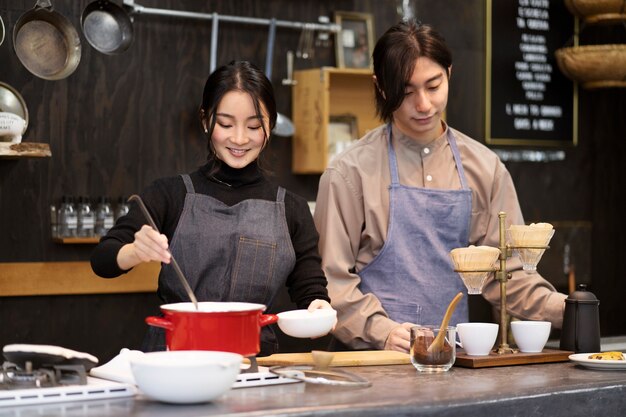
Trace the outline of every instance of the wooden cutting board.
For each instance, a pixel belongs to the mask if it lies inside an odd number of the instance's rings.
[[[497,353],[492,352],[487,356],[471,356],[466,354],[461,350],[457,350],[456,360],[454,366],[473,368],[495,367],[502,366],[520,365],[546,363],[559,362],[564,362],[569,361],[569,356],[575,352],[550,349],[545,349],[541,352],[535,353],[525,353],[519,352],[515,353],[498,355]]]
[[[401,364],[411,364],[409,354],[395,351],[383,350],[380,351],[370,350],[368,351],[357,351],[335,352],[333,359],[329,366],[333,367],[346,366],[392,365]],[[265,366],[279,366],[302,365],[314,365],[311,353],[292,353],[276,354],[265,357],[258,357],[257,360],[258,365]]]

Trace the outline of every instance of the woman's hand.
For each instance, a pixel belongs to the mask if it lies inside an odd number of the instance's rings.
[[[312,312],[317,309],[328,309],[333,310],[332,306],[327,301],[319,299],[314,299],[316,300],[312,301],[308,307],[308,312]],[[335,323],[330,331],[330,332],[334,331],[336,327],[337,321],[335,321]],[[316,338],[311,338],[314,339]]]
[[[144,225],[139,231],[135,233],[135,238],[132,243],[124,245],[119,252],[117,258],[118,266],[123,270],[127,270],[141,263],[153,261],[162,262],[167,264],[170,263],[171,257],[168,248],[168,240],[166,236],[158,232],[148,225]]]
[[[416,325],[406,321],[391,331],[385,343],[384,350],[394,350],[409,353],[410,347],[410,328]]]
[[[327,301],[319,299],[314,299],[316,300],[312,301],[308,307],[308,311],[311,312],[317,309],[332,309],[332,306]]]

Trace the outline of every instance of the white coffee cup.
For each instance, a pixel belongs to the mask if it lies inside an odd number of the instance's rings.
[[[511,321],[511,329],[516,343],[521,352],[529,353],[542,352],[544,347],[548,340],[551,329],[551,323],[547,321]]]
[[[499,325],[494,323],[486,323],[476,322],[474,323],[461,323],[457,324],[457,331],[463,348],[466,354],[473,356],[485,356],[489,354],[496,341]]]

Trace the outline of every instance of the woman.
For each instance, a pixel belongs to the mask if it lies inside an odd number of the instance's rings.
[[[437,324],[441,322],[447,305],[464,287],[449,258],[450,249],[471,245],[499,246],[498,212],[506,211],[508,223],[524,224],[511,176],[496,154],[480,143],[448,126],[442,118],[447,102],[452,63],[451,53],[442,37],[429,26],[413,21],[404,21],[390,28],[378,41],[373,52],[375,93],[377,113],[386,124],[371,131],[332,161],[320,180],[314,220],[320,234],[320,251],[333,305],[338,312],[338,325],[334,333],[337,339],[353,348],[409,351],[409,328],[416,323]],[[525,274],[517,257],[506,262],[513,272],[507,288],[507,305],[514,316],[530,320],[550,320],[555,327],[561,326],[565,295],[557,293],[552,285],[537,274]],[[499,305],[499,287],[492,275],[483,289],[483,296],[494,305]],[[452,319],[452,324],[468,320],[467,296],[458,306]]]
[[[190,301],[170,264],[171,258],[168,248],[179,263],[198,301],[240,301],[269,305],[282,287],[287,286],[292,300],[302,309],[331,308],[317,248],[318,237],[306,200],[268,181],[257,160],[266,146],[277,117],[276,106],[271,83],[259,69],[247,62],[231,62],[212,73],[205,84],[199,120],[208,139],[208,163],[193,173],[156,180],[141,195],[161,233],[151,228],[137,206],[133,203],[128,214],[120,219],[96,247],[91,259],[94,273],[107,278],[119,276],[142,262],[156,261],[164,263],[159,277],[158,294],[164,303]],[[276,340],[269,327],[264,327],[261,339],[261,355],[270,354],[277,350]],[[165,349],[160,330],[151,327],[151,341],[144,343],[144,350]]]

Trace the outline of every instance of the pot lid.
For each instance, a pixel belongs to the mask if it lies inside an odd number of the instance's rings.
[[[570,303],[599,303],[599,301],[593,293],[587,291],[587,284],[577,284],[577,290],[570,294],[566,301]]]
[[[323,385],[354,387],[368,387],[372,385],[370,381],[360,376],[353,373],[341,370],[318,369],[314,367],[305,365],[297,366],[274,366],[269,369],[270,372],[283,377],[294,379],[314,384]]]

